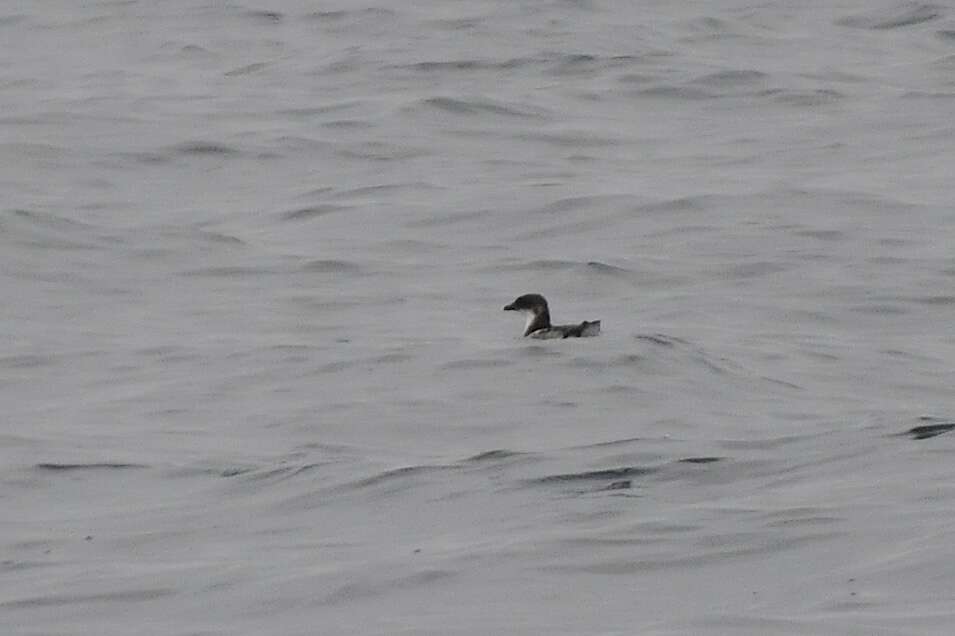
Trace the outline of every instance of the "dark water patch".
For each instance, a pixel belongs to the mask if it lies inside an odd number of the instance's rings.
[[[431,109],[461,115],[491,115],[521,118],[543,118],[549,114],[544,109],[534,108],[523,105],[496,102],[481,98],[458,99],[446,97],[433,97],[422,100],[419,104]]]
[[[873,10],[869,12],[845,17],[836,20],[835,25],[856,28],[882,30],[906,27],[924,23],[935,20],[943,16],[945,12],[943,7],[933,4],[909,2],[899,6]]]
[[[713,456],[702,456],[700,457],[692,457],[684,458],[677,460],[678,463],[701,464],[706,464],[718,462],[723,460],[725,458]]]
[[[331,204],[319,204],[290,210],[280,214],[282,220],[289,221],[299,221],[308,220],[327,215],[332,213],[350,209],[350,206]]]
[[[59,472],[94,470],[118,470],[139,469],[148,468],[148,465],[133,463],[109,462],[75,463],[63,463],[48,462],[44,463],[39,463],[34,466],[37,470]]]
[[[230,146],[216,142],[198,141],[189,141],[174,146],[173,150],[177,153],[184,155],[191,156],[208,157],[217,156],[221,157],[232,156],[239,154],[238,150]]]
[[[649,475],[657,472],[657,468],[631,466],[573,473],[569,473],[550,475],[531,480],[532,482],[545,484],[554,483],[568,483],[594,481],[619,480],[631,477],[640,477]]]

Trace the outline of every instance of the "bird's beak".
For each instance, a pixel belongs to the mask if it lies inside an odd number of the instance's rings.
[[[507,305],[503,308],[504,311],[515,310],[514,304],[512,303]]]

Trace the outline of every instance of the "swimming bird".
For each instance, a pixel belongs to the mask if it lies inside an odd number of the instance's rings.
[[[584,321],[578,324],[568,325],[551,325],[549,310],[546,299],[541,294],[526,294],[518,297],[514,302],[502,308],[506,311],[519,311],[524,313],[527,319],[525,328],[524,337],[542,339],[597,336],[600,332],[601,321]]]

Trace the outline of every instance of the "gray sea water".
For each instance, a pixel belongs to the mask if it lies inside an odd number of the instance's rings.
[[[955,3],[556,0],[241,2],[13,0],[0,5],[0,401],[0,632],[17,636],[409,634],[951,635],[955,621],[955,434],[946,435],[955,416]],[[556,321],[603,320],[599,339],[522,341],[522,321],[500,308],[527,291],[546,294]]]

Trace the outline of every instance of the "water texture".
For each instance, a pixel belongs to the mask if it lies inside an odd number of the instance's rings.
[[[626,2],[614,0],[423,2],[51,2],[7,2],[0,7],[0,335],[0,628],[13,636],[227,635],[748,634],[948,635],[955,623],[955,335],[955,179],[955,5],[906,2]],[[522,341],[523,322],[500,308],[528,291],[547,295],[555,322],[603,321],[599,339]]]

